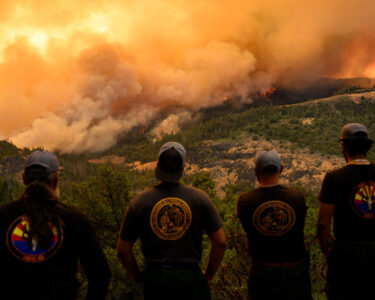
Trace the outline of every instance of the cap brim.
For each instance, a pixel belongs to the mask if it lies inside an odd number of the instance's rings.
[[[39,166],[44,168],[46,170],[44,171],[42,172],[49,173],[54,173],[59,171],[60,170],[60,166],[58,169],[59,170],[52,169],[46,164],[38,162],[34,162],[36,163],[31,163],[26,165],[25,168],[25,169],[33,166]]]
[[[166,182],[178,182],[182,176],[183,172],[183,169],[180,170],[175,172],[166,172],[158,166],[157,166],[155,170],[155,176],[160,180]]]
[[[338,141],[341,142],[345,140],[364,140],[373,141],[369,138],[364,136],[351,136],[353,137],[342,138]]]

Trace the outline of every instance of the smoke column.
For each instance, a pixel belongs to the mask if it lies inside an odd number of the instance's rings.
[[[137,125],[145,124],[166,106],[175,105],[191,111],[221,103],[225,97],[233,95],[248,97],[249,93],[271,88],[274,83],[284,86],[301,86],[322,76],[339,77],[375,76],[375,2],[371,0],[337,0],[295,1],[189,0],[127,0],[83,1],[63,0],[48,1],[44,0],[23,1],[1,0],[0,6],[0,137],[9,139],[19,146],[40,146],[67,153],[104,150],[116,143],[116,138],[120,133],[127,132]],[[171,117],[154,132],[160,134],[159,129],[171,121],[178,130],[178,120]]]

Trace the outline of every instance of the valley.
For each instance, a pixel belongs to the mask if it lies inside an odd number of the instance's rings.
[[[61,173],[61,201],[82,210],[90,219],[94,225],[114,274],[111,283],[109,299],[117,299],[129,297],[140,299],[140,289],[124,272],[118,262],[115,251],[117,235],[123,215],[129,201],[141,190],[156,183],[154,172],[158,150],[163,143],[173,140],[183,143],[187,150],[187,161],[183,182],[205,190],[214,201],[224,221],[229,244],[221,269],[211,286],[214,299],[238,299],[246,295],[246,281],[249,263],[246,252],[246,238],[235,215],[235,206],[239,194],[256,186],[256,181],[253,166],[253,159],[257,150],[275,148],[280,154],[284,168],[281,182],[286,185],[297,187],[304,191],[309,209],[305,229],[305,240],[311,256],[311,273],[314,299],[326,299],[323,293],[325,264],[316,239],[317,197],[324,174],[328,171],[345,165],[338,141],[341,128],[345,123],[360,122],[367,126],[371,135],[375,136],[375,92],[370,92],[339,95],[327,98],[313,100],[291,105],[272,105],[266,104],[241,111],[232,111],[211,117],[207,116],[199,122],[184,125],[178,133],[162,135],[160,139],[155,139],[147,130],[141,129],[143,133],[124,137],[112,148],[101,153],[59,154],[60,161],[64,169]],[[0,202],[12,201],[22,193],[21,175],[24,161],[31,149],[19,149],[8,141],[0,141]],[[80,300],[85,294],[85,278],[83,272],[79,277],[82,285]],[[207,240],[204,244],[203,264],[207,262],[208,250]],[[139,243],[136,247],[136,256],[142,263]],[[370,160],[375,160],[375,153],[373,148],[369,153]]]

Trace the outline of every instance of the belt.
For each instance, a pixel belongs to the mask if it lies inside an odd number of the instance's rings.
[[[305,262],[305,258],[301,258],[301,259],[293,261],[281,262],[265,262],[259,261],[252,259],[252,264],[258,266],[269,267],[273,267],[277,268],[284,267],[295,266],[301,263],[303,263]]]
[[[199,268],[199,265],[196,263],[177,262],[167,262],[163,263],[153,262],[149,262],[151,263],[147,263],[147,267],[152,268],[171,269],[194,269]]]
[[[343,245],[371,245],[375,246],[375,241],[371,240],[348,240],[336,239],[335,241],[334,239],[334,244],[339,246]]]

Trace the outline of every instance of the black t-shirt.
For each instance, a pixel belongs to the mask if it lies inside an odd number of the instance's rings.
[[[62,299],[66,300],[75,299],[78,286],[76,276],[78,261],[82,265],[88,278],[89,283],[87,299],[105,299],[110,277],[110,271],[105,257],[98,243],[94,230],[86,217],[72,208],[60,203],[55,204],[61,211],[61,217],[64,225],[60,228],[50,225],[53,235],[52,242],[48,249],[41,248],[36,242],[30,243],[27,238],[29,223],[26,214],[26,201],[22,199],[0,206],[0,297],[6,299]]]
[[[298,260],[305,255],[305,251],[303,230],[305,221],[306,209],[306,204],[303,196],[299,190],[279,185],[267,187],[261,187],[249,192],[241,194],[238,200],[237,207],[237,214],[247,235],[249,243],[249,253],[251,257],[257,260],[265,262],[282,262]]]
[[[140,237],[142,244],[142,250],[147,262],[152,263],[178,262],[183,263],[199,263],[202,253],[202,236],[204,231],[208,234],[215,232],[222,227],[222,222],[212,202],[204,192],[198,189],[177,183],[162,183],[154,187],[143,192],[131,201],[125,214],[120,234],[120,238],[127,241],[135,241]]]
[[[324,203],[335,204],[334,221],[334,231],[336,238],[351,241],[375,241],[375,165],[371,163],[368,165],[358,165],[350,164],[337,170],[329,172],[325,175],[319,196],[319,200]]]

